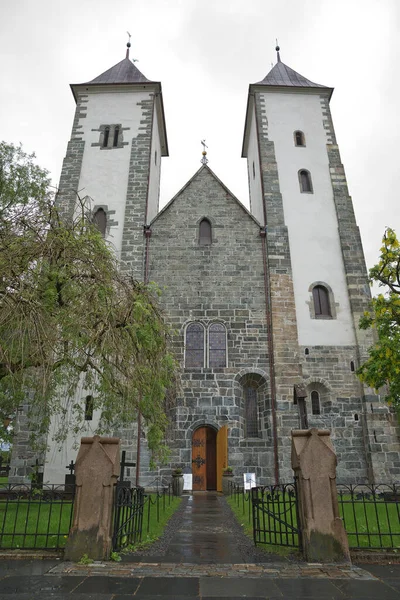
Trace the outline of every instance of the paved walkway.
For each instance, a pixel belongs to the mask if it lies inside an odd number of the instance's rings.
[[[280,600],[323,600],[332,599],[383,600],[400,599],[400,565],[375,566],[321,565],[290,561],[273,555],[263,555],[265,562],[259,562],[259,551],[255,550],[241,532],[240,526],[233,522],[224,498],[212,494],[191,496],[183,508],[173,530],[164,542],[158,545],[158,554],[129,556],[129,562],[117,563],[96,563],[90,566],[82,566],[57,560],[12,560],[0,559],[0,600],[45,600],[49,599],[58,600],[173,600],[238,600],[239,598]]]

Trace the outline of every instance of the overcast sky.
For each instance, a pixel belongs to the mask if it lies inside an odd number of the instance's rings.
[[[205,138],[208,145],[209,166],[242,202],[248,205],[246,160],[240,159],[248,85],[263,78],[276,60],[275,37],[279,40],[282,61],[312,81],[335,88],[331,103],[334,123],[369,267],[376,261],[384,228],[388,225],[400,231],[399,105],[400,17],[400,0],[45,0],[2,0],[0,6],[0,47],[1,55],[0,136],[7,142],[22,143],[26,150],[36,152],[39,163],[50,171],[53,181],[57,183],[71,130],[75,104],[68,84],[89,81],[125,57],[126,30],[132,34],[131,58],[138,58],[137,66],[146,77],[162,83],[170,157],[163,159],[161,186],[161,206],[171,199],[200,166],[201,150],[200,140]]]

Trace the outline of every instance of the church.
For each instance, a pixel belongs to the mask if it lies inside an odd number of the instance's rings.
[[[338,460],[338,479],[342,482],[391,482],[400,478],[400,447],[396,417],[374,391],[364,387],[355,374],[373,342],[372,332],[358,329],[359,317],[370,308],[370,293],[362,244],[335,135],[329,103],[334,89],[311,81],[282,62],[277,48],[277,63],[263,79],[249,86],[241,157],[247,160],[251,209],[246,208],[209,167],[205,150],[200,168],[167,205],[159,209],[161,163],[168,150],[161,83],[148,80],[129,59],[129,44],[125,59],[87,83],[70,85],[77,105],[58,192],[63,209],[72,214],[78,189],[93,198],[93,216],[107,241],[112,245],[123,267],[141,281],[154,281],[162,288],[161,305],[174,332],[173,348],[181,367],[181,393],[167,406],[170,425],[167,442],[171,452],[170,463],[155,472],[150,471],[145,431],[138,433],[137,423],[120,434],[127,461],[140,461],[140,485],[148,485],[157,474],[169,475],[176,466],[191,474],[193,490],[221,490],[222,468],[230,465],[237,481],[243,481],[243,473],[255,473],[258,485],[291,481],[291,430],[301,428],[330,429]],[[65,452],[56,451],[50,430],[44,466],[44,482],[59,483],[64,480],[65,467],[77,454],[68,440]],[[22,478],[22,469],[14,471],[14,481]],[[128,475],[135,481],[135,468]],[[15,444],[18,453],[18,425]]]

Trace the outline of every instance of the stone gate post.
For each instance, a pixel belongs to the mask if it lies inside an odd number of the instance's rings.
[[[347,537],[339,512],[336,483],[336,474],[337,458],[330,439],[330,431],[313,429],[292,431],[292,467],[297,478],[300,525],[302,530],[303,550],[306,560],[310,562],[329,562],[350,561],[350,556]]]
[[[120,438],[109,438],[97,436],[82,438],[79,452],[75,463],[76,489],[72,527],[66,544],[65,555],[65,560],[79,561],[85,553],[93,560],[109,559],[112,545],[112,519],[114,486],[120,473]]]

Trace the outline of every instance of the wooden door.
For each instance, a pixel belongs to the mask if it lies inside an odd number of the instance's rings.
[[[192,462],[193,484],[193,491],[206,491],[207,487],[206,454],[207,427],[201,427],[193,432],[192,445]]]
[[[216,474],[216,437],[217,433],[212,427],[207,427],[206,436],[206,490],[216,490],[217,479]]]
[[[217,458],[217,491],[222,491],[222,477],[223,469],[228,466],[228,426],[224,426],[218,431],[216,440]]]

